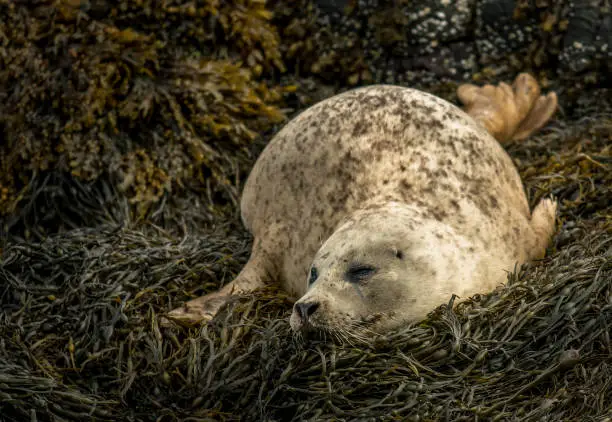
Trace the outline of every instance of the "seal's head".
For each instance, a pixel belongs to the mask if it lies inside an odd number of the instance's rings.
[[[433,309],[429,281],[436,277],[436,252],[431,250],[439,243],[439,237],[427,236],[419,227],[418,217],[403,206],[392,205],[359,213],[339,227],[315,255],[308,279],[309,286],[307,292],[295,303],[290,320],[291,328],[297,333],[316,331],[326,332],[344,339],[357,339],[369,331],[379,332],[391,329],[409,319],[424,317]]]

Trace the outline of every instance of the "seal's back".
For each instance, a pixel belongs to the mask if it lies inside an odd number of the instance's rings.
[[[486,242],[493,242],[497,239],[520,240],[522,223],[508,228],[508,221],[520,220],[528,222],[530,214],[526,196],[518,173],[509,156],[494,138],[469,116],[457,107],[432,95],[414,89],[385,85],[374,85],[348,91],[325,100],[309,108],[293,119],[270,141],[256,162],[244,187],[241,204],[243,222],[257,240],[277,243],[265,245],[275,256],[282,283],[297,295],[305,277],[314,254],[339,224],[357,210],[386,201],[395,201],[419,205],[425,216],[444,222]],[[508,252],[518,256],[521,250]]]

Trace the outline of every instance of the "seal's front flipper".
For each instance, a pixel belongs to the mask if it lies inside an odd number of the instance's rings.
[[[195,325],[201,324],[209,321],[214,318],[224,305],[235,296],[250,293],[264,286],[271,281],[272,276],[269,271],[269,262],[266,255],[262,254],[259,250],[253,250],[249,260],[242,270],[234,280],[217,291],[186,302],[184,305],[169,312],[161,321],[162,325],[168,326],[173,321],[180,324]]]
[[[223,295],[218,292],[214,292],[186,302],[183,306],[170,311],[162,321],[162,325],[170,325],[172,321],[180,324],[195,325],[201,324],[211,320],[230,299],[232,295]]]
[[[460,100],[465,106],[465,111],[483,126],[501,143],[523,140],[542,127],[554,114],[557,108],[557,98],[554,92],[544,96],[540,96],[540,88],[537,81],[530,74],[522,73],[517,76],[512,87],[502,82],[497,86],[487,85],[480,87],[470,84],[464,84],[458,87],[457,94]]]

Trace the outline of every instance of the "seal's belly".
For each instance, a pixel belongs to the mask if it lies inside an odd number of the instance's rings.
[[[283,243],[277,261],[281,267],[281,282],[288,291],[300,296],[306,288],[306,277],[314,254],[340,223],[356,210],[377,202],[392,200],[417,204],[426,216],[460,229],[476,241],[484,244],[514,236],[518,241],[522,225],[513,228],[499,222],[510,218],[529,219],[529,209],[519,175],[510,158],[496,140],[457,107],[432,95],[411,89],[393,86],[371,86],[350,91],[317,104],[290,121],[270,142],[260,156],[245,185],[241,205],[243,221],[257,239],[272,226],[284,233],[274,240]],[[509,259],[521,252],[509,250]]]

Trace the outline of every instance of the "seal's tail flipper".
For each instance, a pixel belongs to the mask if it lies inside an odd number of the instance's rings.
[[[557,202],[553,197],[543,199],[537,204],[532,213],[531,220],[531,227],[533,231],[533,240],[530,251],[528,251],[529,259],[540,259],[545,256],[546,250],[556,229]]]
[[[265,286],[269,281],[270,275],[267,270],[267,255],[259,254],[254,251],[249,260],[235,279],[217,291],[186,302],[183,306],[170,311],[162,321],[162,325],[170,325],[171,321],[191,325],[197,325],[211,320],[233,296],[247,294]]]
[[[512,141],[520,141],[525,139],[545,125],[552,117],[556,111],[557,107],[557,96],[553,91],[544,96],[540,96],[527,116],[520,124],[518,128],[512,137]]]
[[[465,111],[473,118],[483,126],[501,143],[523,140],[546,124],[554,114],[557,108],[557,95],[553,92],[545,96],[540,96],[540,88],[537,81],[530,74],[522,73],[516,77],[512,87],[502,82],[497,86],[487,85],[480,87],[470,84],[462,84],[457,90],[457,94],[460,100],[465,106]]]

